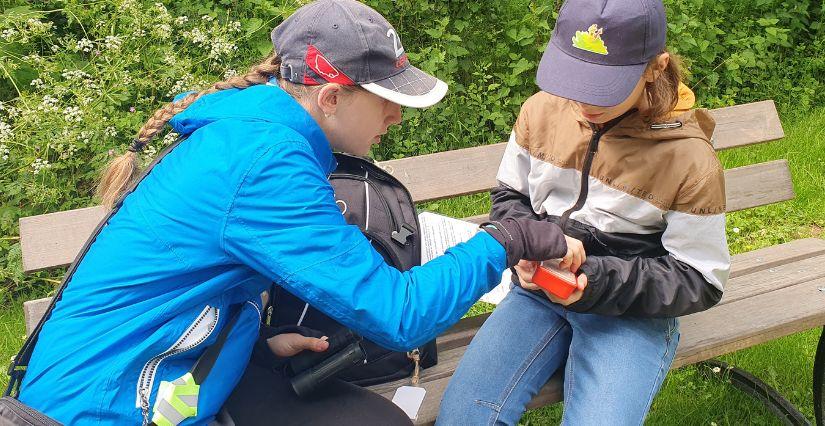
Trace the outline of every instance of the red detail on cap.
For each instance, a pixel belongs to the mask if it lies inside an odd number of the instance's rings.
[[[328,82],[341,84],[344,85],[356,85],[350,78],[340,71],[328,61],[314,45],[309,45],[307,50],[306,61],[307,65],[318,75],[323,78]]]
[[[318,82],[310,76],[308,75],[304,75],[303,82],[304,85],[319,85],[320,83]]]
[[[409,62],[407,54],[403,54],[400,58],[397,59],[395,66],[397,68],[402,68]]]

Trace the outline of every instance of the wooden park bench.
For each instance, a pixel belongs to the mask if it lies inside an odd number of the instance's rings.
[[[681,340],[673,368],[700,362],[712,362],[714,366],[727,367],[712,358],[798,332],[825,325],[825,239],[804,239],[733,256],[731,276],[721,302],[710,310],[684,317],[681,321]],[[381,166],[398,178],[409,188],[416,203],[487,191],[497,185],[495,177],[506,144],[496,144],[383,162]],[[20,218],[20,231],[24,270],[28,272],[65,266],[70,263],[105,213],[101,206]],[[795,197],[787,160],[778,160],[726,170],[727,208],[731,212],[789,200]],[[780,139],[784,134],[773,101],[765,101],[713,110],[717,125],[713,140],[716,150],[723,150]],[[464,319],[438,338],[439,364],[422,372],[420,384],[428,390],[416,423],[429,424],[435,420],[443,392],[468,344],[488,315],[480,315]],[[732,382],[761,400],[787,424],[809,424],[795,408],[771,388],[746,372],[736,369],[728,369]],[[814,390],[816,421],[822,425],[825,340],[820,340],[814,367]],[[557,376],[552,378],[530,404],[532,409],[562,400],[562,380]],[[40,299],[24,303],[27,333],[36,325],[50,299]],[[408,379],[371,387],[376,392],[391,399],[396,387],[408,384]],[[484,220],[484,215],[468,219],[475,221]]]

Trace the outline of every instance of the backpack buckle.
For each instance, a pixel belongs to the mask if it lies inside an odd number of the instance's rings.
[[[402,224],[400,231],[393,231],[391,234],[393,240],[403,246],[407,244],[409,238],[414,235],[415,229],[409,225],[405,223],[406,224]]]

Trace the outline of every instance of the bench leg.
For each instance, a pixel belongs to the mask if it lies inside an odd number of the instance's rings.
[[[825,329],[824,327],[819,340],[815,358],[813,373],[813,386],[814,408],[814,413],[817,426],[821,426],[825,425],[825,413],[823,413],[823,408],[825,408],[825,400],[823,394],[823,385],[825,381]]]
[[[741,369],[731,366],[724,362],[718,360],[712,359],[700,363],[700,367],[704,367],[710,371],[715,375],[728,374],[731,382],[735,387],[759,400],[778,417],[780,421],[787,425],[811,425],[810,421],[803,416],[793,405],[773,388],[751,374]],[[820,349],[822,346],[820,341]]]

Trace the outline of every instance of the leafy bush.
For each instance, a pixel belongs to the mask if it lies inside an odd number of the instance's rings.
[[[121,153],[147,116],[175,93],[198,88],[248,67],[270,51],[269,30],[304,2],[284,0],[202,0],[194,2],[131,0],[2,0],[0,18],[0,257],[0,302],[17,293],[50,288],[56,274],[21,275],[17,223],[19,217],[92,205],[92,192],[99,169],[115,154]],[[504,141],[522,102],[536,90],[533,74],[550,34],[559,2],[527,0],[490,1],[372,0],[367,2],[387,16],[401,34],[412,62],[450,83],[451,93],[439,106],[426,110],[405,110],[405,126],[394,129],[374,153],[381,160]],[[667,0],[671,47],[687,58],[691,73],[689,84],[695,88],[701,104],[711,107],[775,98],[783,111],[802,111],[825,100],[825,31],[821,1],[759,0],[752,2],[689,0]],[[146,161],[172,139],[169,135],[148,146]]]

